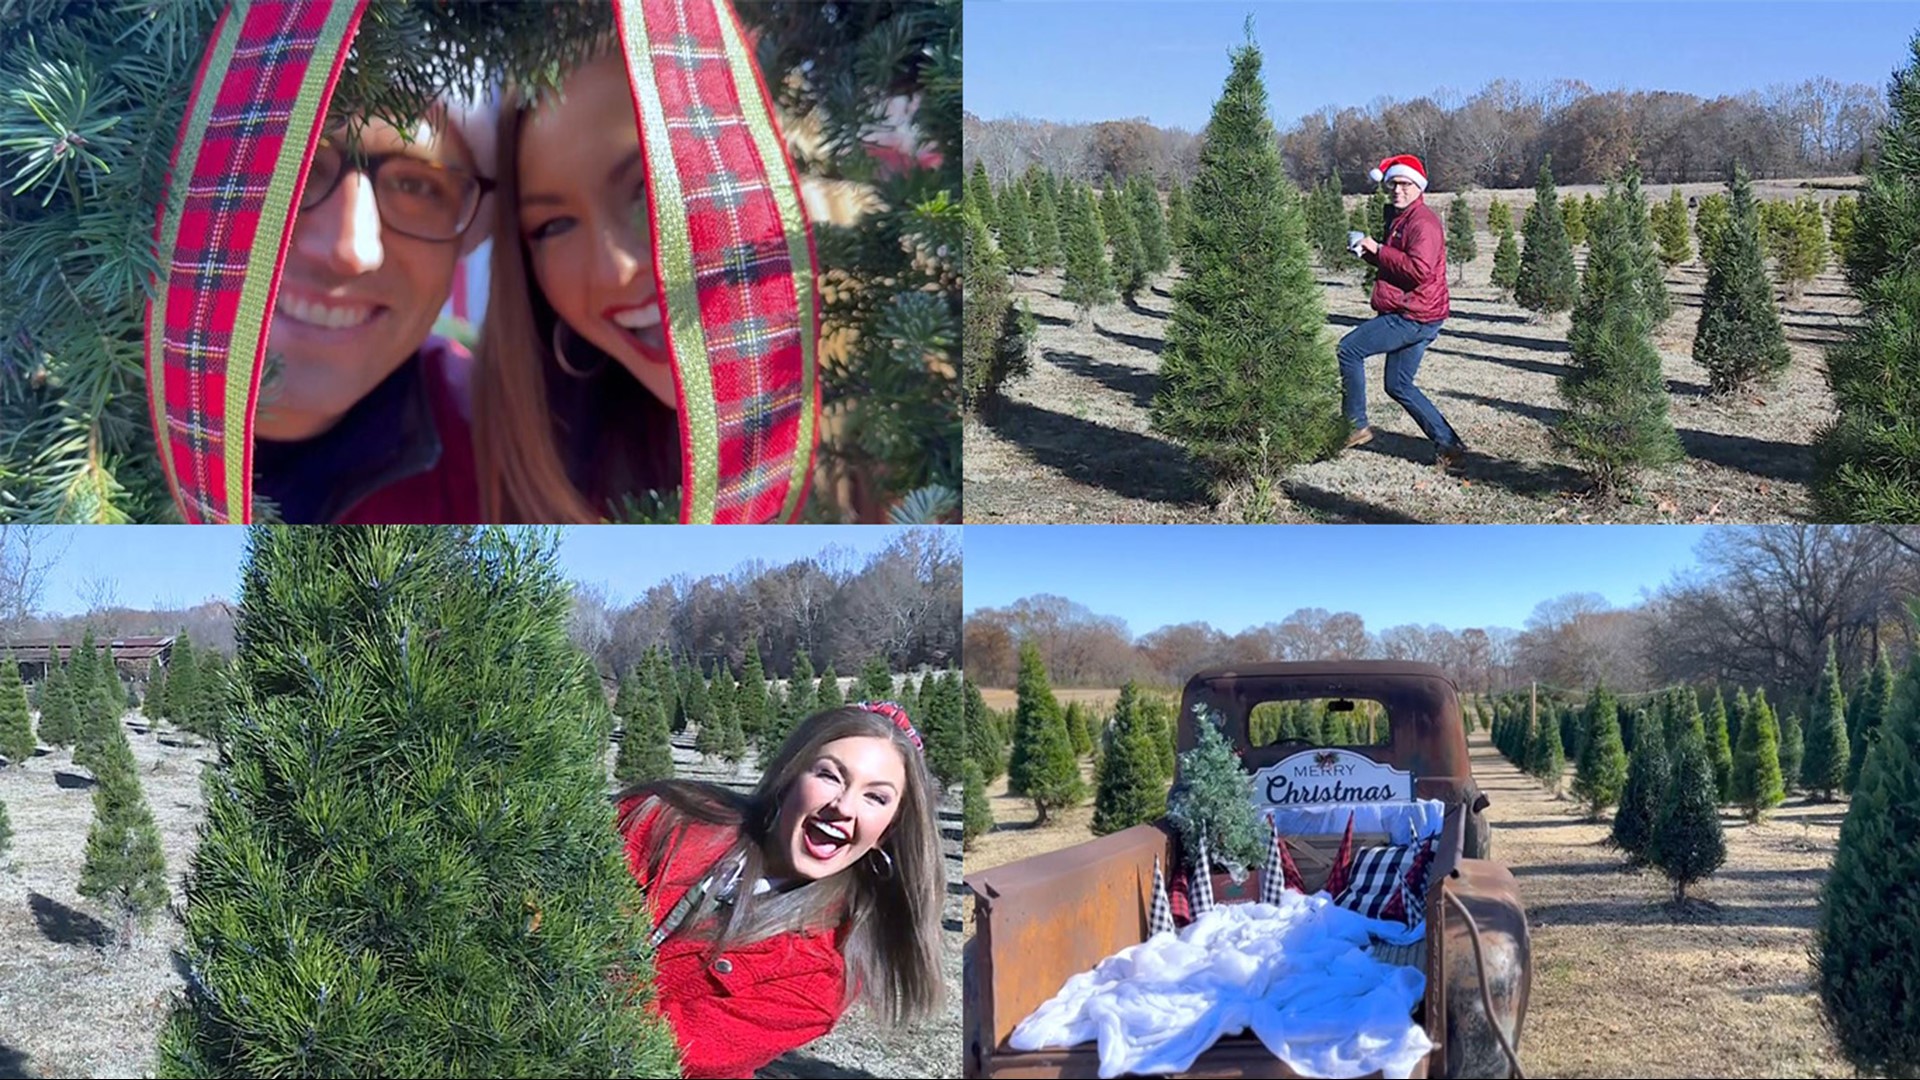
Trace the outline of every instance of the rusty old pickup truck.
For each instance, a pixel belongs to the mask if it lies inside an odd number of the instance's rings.
[[[1513,874],[1491,859],[1487,801],[1472,775],[1460,701],[1454,683],[1436,666],[1398,661],[1270,662],[1200,671],[1184,687],[1176,739],[1181,753],[1196,746],[1198,717],[1210,717],[1230,739],[1249,773],[1249,798],[1278,825],[1321,802],[1399,801],[1442,814],[1427,884],[1424,939],[1377,950],[1376,959],[1419,966],[1425,976],[1423,995],[1412,1016],[1434,1045],[1411,1073],[1420,1077],[1519,1077],[1518,1049],[1530,988],[1530,942],[1525,912]],[[971,1078],[1071,1078],[1099,1076],[1096,1044],[1015,1051],[1008,1038],[1021,1021],[1062,989],[1068,979],[1148,937],[1156,859],[1170,867],[1181,866],[1177,831],[1164,819],[965,877],[974,905],[974,933],[964,955],[964,1075]],[[1334,747],[1253,723],[1256,707],[1269,702],[1308,702],[1330,714],[1362,708],[1375,719],[1365,744]],[[1298,1075],[1251,1033],[1221,1037],[1181,1075],[1197,1077],[1290,1077]],[[1257,899],[1257,868],[1237,882],[1219,871],[1211,876],[1220,903]],[[1365,776],[1346,783],[1313,783],[1314,764],[1350,760]],[[1335,850],[1340,835],[1287,835],[1290,849],[1312,854]],[[1309,857],[1299,867],[1308,893],[1320,889],[1331,866]],[[1257,746],[1255,727],[1274,740]]]

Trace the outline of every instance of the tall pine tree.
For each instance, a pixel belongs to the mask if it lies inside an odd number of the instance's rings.
[[[1890,705],[1893,686],[1891,667],[1884,649],[1880,649],[1875,665],[1862,692],[1856,691],[1859,707],[1857,721],[1849,725],[1850,745],[1850,759],[1847,789],[1851,793],[1857,786],[1860,769],[1867,751],[1878,736],[1878,730]]]
[[[1509,219],[1499,233],[1490,280],[1501,292],[1503,299],[1511,299],[1518,281],[1520,264],[1520,251]]]
[[[1727,711],[1723,694],[1716,685],[1711,710],[1703,717],[1710,763],[1713,767],[1718,800],[1724,804],[1734,802],[1733,774],[1734,758]]]
[[[1154,733],[1143,710],[1138,684],[1130,681],[1122,687],[1111,723],[1105,727],[1097,777],[1097,791],[1091,828],[1095,835],[1104,835],[1158,819],[1166,811],[1166,785],[1152,740]]]
[[[1128,182],[1127,191],[1131,211],[1142,252],[1145,271],[1149,276],[1166,272],[1170,265],[1170,251],[1165,218],[1158,196],[1150,182],[1144,176],[1135,176]]]
[[[1744,169],[1737,169],[1729,185],[1729,223],[1710,253],[1701,313],[1693,344],[1693,360],[1707,369],[1712,387],[1717,392],[1730,392],[1756,382],[1771,380],[1788,365],[1790,358],[1761,250],[1758,212],[1754,205],[1750,181]]]
[[[1920,123],[1920,33],[1909,42],[1909,63],[1894,75],[1888,94],[1889,114],[1857,205],[1850,199],[1843,243],[1841,210],[1836,205],[1833,226],[1836,246],[1843,246],[1845,275],[1861,311],[1845,343],[1829,348],[1825,367],[1839,415],[1817,440],[1816,506],[1823,521],[1872,522],[1920,522],[1920,366],[1912,362],[1920,349],[1920,266],[1913,256],[1920,243]]]
[[[1053,190],[1047,180],[1048,176],[1037,164],[1029,168],[1025,178],[1030,213],[1033,265],[1038,270],[1047,271],[1058,268],[1061,258],[1061,230]],[[969,291],[966,298],[970,304],[973,295]]]
[[[1456,284],[1464,281],[1464,267],[1478,255],[1473,217],[1465,193],[1455,195],[1449,204],[1446,221],[1447,228],[1446,239],[1447,259],[1455,268],[1454,280]]]
[[[164,858],[157,828],[139,780],[137,765],[123,728],[117,724],[100,732],[88,758],[96,780],[93,796],[94,818],[88,837],[77,893],[106,906],[117,919],[116,938],[122,950],[132,947],[135,925],[142,925],[167,904],[169,897]]]
[[[1268,112],[1260,50],[1252,43],[1250,18],[1247,43],[1234,52],[1233,66],[1207,130],[1193,192],[1186,275],[1177,284],[1152,412],[1154,426],[1183,445],[1220,486],[1319,458],[1339,446],[1346,434],[1339,408],[1339,382],[1332,342],[1324,335],[1325,299],[1310,264],[1300,197],[1284,173]]]
[[[1636,724],[1635,744],[1609,838],[1611,844],[1625,853],[1633,865],[1644,865],[1652,842],[1669,781],[1670,763],[1669,748],[1664,736],[1665,727],[1655,713]]]
[[[1573,785],[1574,795],[1588,805],[1590,820],[1598,821],[1601,813],[1619,801],[1626,777],[1627,765],[1618,718],[1618,702],[1603,686],[1596,689],[1590,712],[1592,719],[1583,744]]]
[[[1724,863],[1726,854],[1724,832],[1719,818],[1712,763],[1702,742],[1688,735],[1682,738],[1648,852],[1648,861],[1660,869],[1673,885],[1675,904],[1685,904],[1687,888],[1713,873]]]
[[[458,528],[369,527],[339,530],[276,528],[253,533],[243,574],[234,679],[238,722],[210,784],[207,818],[187,886],[185,957],[195,975],[162,1036],[159,1076],[255,1075],[263,1070],[346,1076],[660,1076],[678,1071],[673,1035],[652,1008],[646,911],[615,830],[603,757],[611,722],[590,659],[567,638],[570,597],[551,538]]]
[[[1559,385],[1568,406],[1555,434],[1582,459],[1604,490],[1616,490],[1628,484],[1639,469],[1677,462],[1684,455],[1667,411],[1668,397],[1651,331],[1657,321],[1645,283],[1645,254],[1629,222],[1642,212],[1636,198],[1611,186],[1593,216],[1590,248],[1569,333],[1570,364]]]
[[[0,654],[0,757],[4,757],[10,765],[18,765],[33,756],[36,746],[26,694],[20,679],[19,666],[11,654]]]
[[[1845,788],[1849,766],[1850,744],[1846,727],[1846,710],[1833,638],[1829,638],[1827,659],[1819,685],[1815,688],[1798,776],[1801,788],[1824,801],[1832,798],[1833,793]]]
[[[1756,690],[1747,715],[1741,726],[1733,773],[1733,801],[1742,807],[1750,822],[1758,822],[1764,812],[1780,804],[1785,797],[1779,754],[1779,729],[1762,690]]]
[[[1535,192],[1535,201],[1526,216],[1523,247],[1514,293],[1519,305],[1542,315],[1568,310],[1575,302],[1578,284],[1571,243],[1551,170],[1550,154],[1540,166]]]
[[[1654,206],[1653,227],[1658,246],[1660,260],[1669,267],[1691,262],[1693,254],[1687,207],[1678,187],[1674,187],[1668,199]]]
[[[999,233],[1000,247],[1011,273],[1022,273],[1032,269],[1034,256],[1027,196],[1023,185],[1016,182],[1008,184],[997,193],[996,198],[1000,229]]]
[[[1065,231],[1064,274],[1061,298],[1076,306],[1084,319],[1095,308],[1112,302],[1116,295],[1112,270],[1106,254],[1106,237],[1092,194],[1082,185],[1070,183],[1068,193],[1063,195],[1068,221]]]
[[[1914,883],[1920,880],[1920,655],[1909,664],[1865,761],[1823,889],[1811,956],[1822,1014],[1846,1058],[1865,1075],[1920,1077],[1920,994],[1915,991],[1916,972],[1920,972],[1920,911],[1914,903]]]

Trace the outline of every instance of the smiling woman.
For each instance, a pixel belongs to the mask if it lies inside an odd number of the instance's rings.
[[[648,899],[656,946],[657,1001],[679,1039],[687,1078],[743,1076],[832,1030],[855,999],[864,999],[888,1022],[901,1022],[936,1009],[942,990],[938,951],[945,878],[934,795],[919,736],[900,705],[865,702],[814,714],[796,726],[749,796],[710,784],[668,780],[629,788],[616,796],[630,866]]]

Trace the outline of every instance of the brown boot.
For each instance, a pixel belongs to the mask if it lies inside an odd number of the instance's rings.
[[[1370,426],[1358,428],[1351,433],[1345,444],[1346,449],[1355,448],[1370,442],[1373,436]]]
[[[1466,453],[1466,447],[1462,445],[1441,449],[1436,456],[1435,467],[1442,472],[1450,474],[1460,474],[1464,472],[1464,461]]]

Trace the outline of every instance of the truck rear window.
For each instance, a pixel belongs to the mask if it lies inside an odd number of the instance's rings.
[[[1376,701],[1348,699],[1309,699],[1260,702],[1253,707],[1249,716],[1250,746],[1261,747],[1288,741],[1299,741],[1315,746],[1370,746],[1391,744],[1390,726],[1384,705]],[[1337,700],[1340,705],[1350,705],[1352,709],[1330,708]]]

